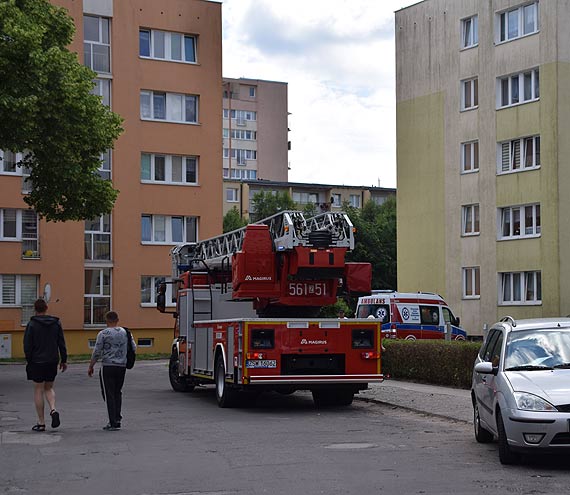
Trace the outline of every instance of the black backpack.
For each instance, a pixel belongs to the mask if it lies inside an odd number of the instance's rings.
[[[127,355],[126,368],[131,370],[134,366],[136,358],[136,353],[132,343],[132,336],[128,328],[123,327],[125,330],[127,334]]]

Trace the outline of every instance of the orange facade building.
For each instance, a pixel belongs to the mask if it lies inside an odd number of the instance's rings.
[[[222,213],[222,144],[221,4],[201,0],[54,0],[54,4],[67,8],[76,23],[76,34],[71,49],[78,53],[79,60],[98,73],[95,90],[124,120],[124,132],[115,144],[115,148],[103,157],[100,173],[111,180],[120,193],[111,216],[84,222],[48,223],[37,218],[24,202],[25,184],[21,169],[12,165],[19,157],[9,152],[1,152],[0,176],[0,358],[23,356],[22,335],[36,296],[49,296],[49,313],[61,317],[70,354],[88,354],[97,332],[104,326],[103,314],[110,309],[118,311],[122,324],[131,328],[142,352],[169,352],[173,320],[155,309],[156,284],[171,274],[169,251],[174,244],[210,237],[221,233]]]

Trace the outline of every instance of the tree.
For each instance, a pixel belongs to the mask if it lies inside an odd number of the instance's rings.
[[[317,215],[318,214],[316,205],[313,203],[309,203],[305,204],[302,210],[304,217],[307,218],[313,217]]]
[[[396,197],[390,197],[381,206],[372,201],[368,201],[361,210],[350,206],[346,202],[342,208],[347,214],[356,228],[355,241],[355,248],[352,252],[347,254],[347,261],[368,262],[372,263],[372,288],[377,289],[397,289],[397,254],[396,231]]]
[[[224,233],[239,229],[247,225],[248,222],[242,218],[236,206],[235,206],[225,214],[223,218],[223,231]]]
[[[101,102],[101,98],[90,93],[94,85],[95,73],[79,63],[76,55],[67,49],[72,40],[75,28],[73,21],[64,9],[52,5],[46,0],[0,0],[0,149],[24,153],[24,159],[18,164],[29,169],[32,192],[24,198],[25,202],[49,221],[79,220],[93,218],[111,211],[118,193],[109,181],[103,179],[96,173],[101,163],[101,154],[109,150],[122,131],[122,119]]]
[[[260,191],[253,196],[253,210],[252,221],[258,221],[273,215],[281,211],[292,210],[296,210],[296,205],[287,192],[277,192],[274,194],[271,192]]]

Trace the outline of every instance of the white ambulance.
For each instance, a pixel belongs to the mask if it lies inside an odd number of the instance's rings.
[[[459,318],[455,316],[443,298],[437,294],[424,292],[406,293],[394,291],[374,290],[370,296],[359,297],[355,318],[377,318],[382,320],[382,330],[383,338],[399,338],[412,340],[419,339],[444,339],[449,328],[452,340],[465,340],[467,336],[466,332],[460,326]]]

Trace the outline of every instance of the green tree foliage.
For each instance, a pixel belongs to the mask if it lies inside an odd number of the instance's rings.
[[[274,194],[271,192],[260,191],[253,196],[253,210],[252,221],[258,221],[273,215],[281,211],[296,209],[296,205],[287,192],[278,192]]]
[[[347,261],[362,262],[371,262],[373,271],[372,278],[372,288],[377,289],[397,289],[397,255],[396,232],[396,197],[389,197],[381,206],[372,201],[368,201],[361,210],[350,206],[348,203],[343,204],[343,209],[348,215],[356,228],[355,243],[355,250],[347,254]]]
[[[318,213],[316,205],[313,203],[309,203],[305,204],[302,210],[303,214],[305,218],[309,218],[317,215]],[[299,209],[298,206],[297,209]]]
[[[118,193],[109,181],[101,179],[97,172],[101,162],[101,154],[108,150],[122,131],[122,119],[101,102],[101,98],[90,93],[94,85],[95,73],[79,63],[76,55],[67,49],[72,40],[74,32],[74,22],[64,9],[53,6],[46,0],[0,0],[0,149],[27,153],[20,165],[30,168],[30,179],[34,190],[23,200],[49,221],[59,221],[89,219],[111,211]]]
[[[337,318],[341,309],[344,313],[344,316],[348,318],[353,317],[354,312],[349,305],[343,298],[339,298],[335,304],[321,307],[319,313],[319,317],[326,318]]]
[[[224,233],[239,229],[247,225],[248,222],[242,218],[236,206],[235,206],[225,214],[223,218],[223,231]]]

